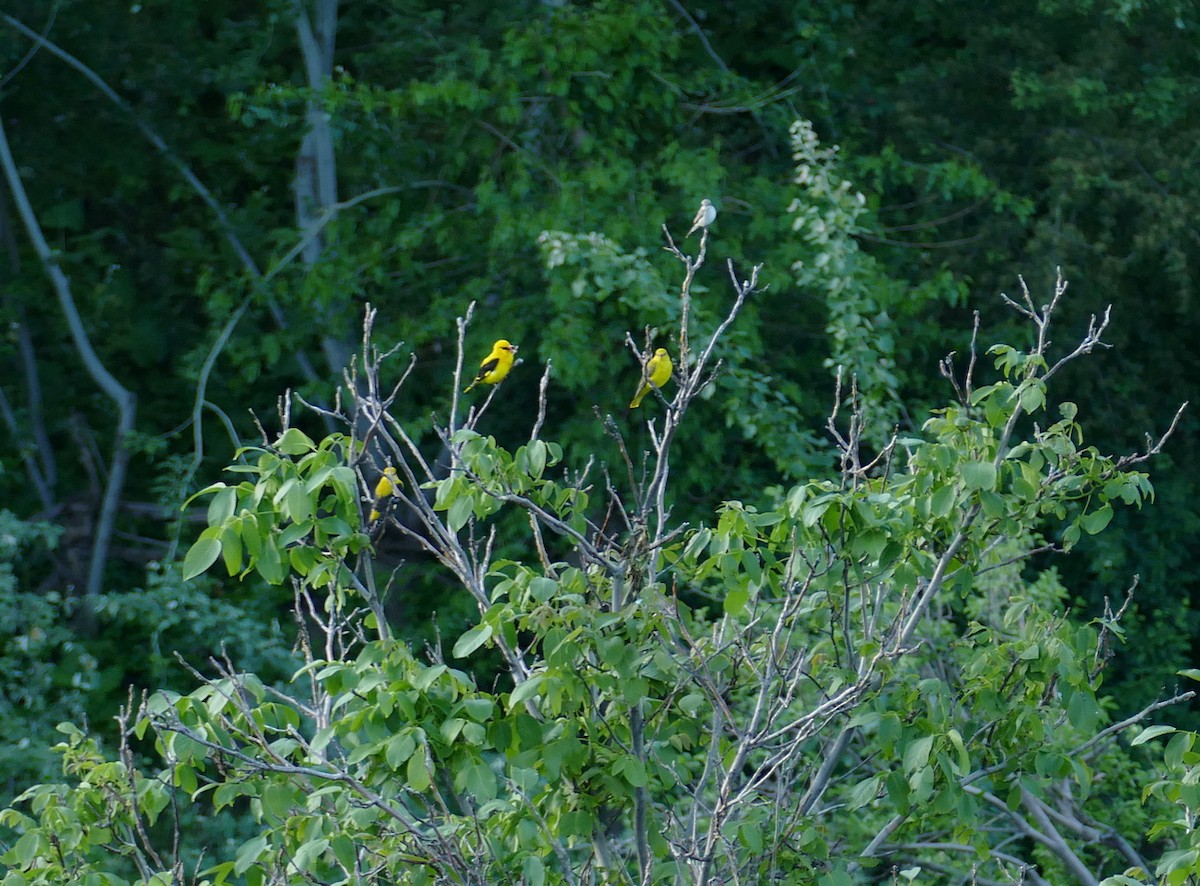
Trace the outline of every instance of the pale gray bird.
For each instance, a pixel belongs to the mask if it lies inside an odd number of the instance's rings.
[[[706,228],[715,220],[717,213],[716,209],[712,204],[709,199],[705,198],[702,201],[693,221],[692,226],[685,237],[685,239],[697,230],[701,228]]]

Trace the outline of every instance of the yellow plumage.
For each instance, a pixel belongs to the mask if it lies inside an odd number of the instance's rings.
[[[373,505],[368,518],[368,522],[375,522],[382,516],[381,509],[386,499],[393,494],[403,485],[398,476],[395,467],[388,466],[383,472],[375,487]]]
[[[673,366],[671,359],[665,348],[658,348],[645,365],[643,381],[635,396],[629,405],[631,409],[639,408],[640,404],[645,396],[650,392],[651,387],[660,388],[668,381],[672,374]]]
[[[477,383],[496,384],[505,378],[512,367],[518,347],[501,338],[495,342],[491,351],[480,364],[479,372],[473,381],[465,388],[463,393],[468,393]]]

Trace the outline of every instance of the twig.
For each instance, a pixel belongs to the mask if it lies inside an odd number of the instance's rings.
[[[537,418],[530,435],[530,441],[537,440],[546,417],[548,385],[551,373],[552,360],[547,360],[545,368],[539,383],[538,396],[538,411]]]
[[[1175,695],[1171,698],[1157,701],[1147,706],[1140,711],[1121,721],[1110,725],[1083,744],[1069,752],[1069,756],[1080,756],[1111,736],[1122,731],[1130,726],[1135,725],[1155,711],[1168,706],[1179,704],[1189,701],[1196,697],[1196,692],[1189,690]]]

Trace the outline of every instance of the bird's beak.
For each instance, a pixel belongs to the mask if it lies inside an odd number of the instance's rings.
[[[513,344],[510,349],[514,354],[518,352],[520,346]]]

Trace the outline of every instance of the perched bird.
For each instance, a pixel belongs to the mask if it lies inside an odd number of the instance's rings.
[[[629,405],[630,410],[639,408],[641,402],[652,387],[661,388],[671,376],[673,367],[671,359],[666,349],[658,348],[646,363],[642,383],[635,396]]]
[[[495,342],[490,353],[481,363],[478,374],[468,387],[464,389],[463,393],[467,393],[478,383],[497,384],[508,375],[519,347],[501,338]]]
[[[693,220],[692,226],[685,237],[685,239],[697,230],[702,228],[706,228],[715,220],[717,213],[716,209],[712,204],[709,199],[705,198],[701,202],[700,206]]]
[[[402,481],[398,477],[396,468],[388,466],[383,472],[374,489],[374,501],[367,521],[372,523],[380,519],[387,498],[395,494],[402,485]]]

